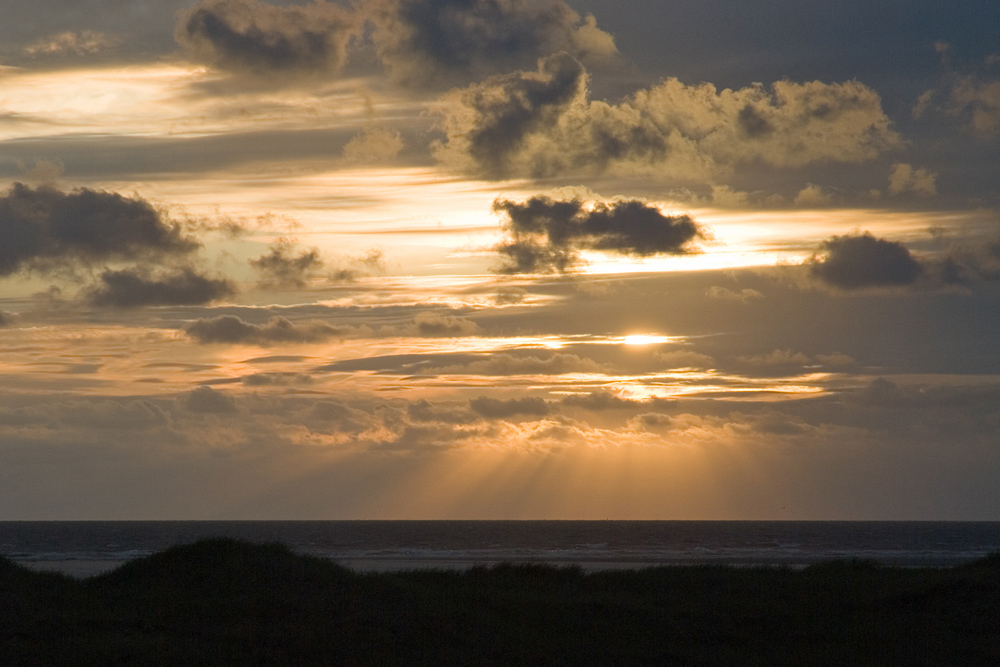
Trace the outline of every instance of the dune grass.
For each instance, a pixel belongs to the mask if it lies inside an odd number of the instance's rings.
[[[914,665],[1000,665],[1000,555],[955,568],[921,569],[882,567],[869,562],[834,561],[795,571],[786,568],[670,567],[588,573],[572,568],[509,564],[463,571],[419,571],[367,574],[353,572],[326,560],[295,554],[283,546],[214,539],[177,547],[128,563],[106,574],[82,580],[51,573],[37,573],[0,558],[0,665]]]

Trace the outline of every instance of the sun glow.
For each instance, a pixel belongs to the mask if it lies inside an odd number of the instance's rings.
[[[624,336],[621,340],[623,344],[631,346],[643,346],[673,342],[675,340],[673,337],[651,334],[633,334]]]

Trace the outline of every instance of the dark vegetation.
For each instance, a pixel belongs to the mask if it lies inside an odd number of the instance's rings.
[[[797,665],[1000,665],[1000,554],[948,570],[882,567],[870,562],[829,562],[801,570],[712,566],[669,567],[585,574],[579,569],[529,565],[503,565],[469,570],[358,574],[325,560],[295,554],[279,544],[260,545],[222,539],[176,547],[86,580],[32,571],[0,558],[0,665]]]

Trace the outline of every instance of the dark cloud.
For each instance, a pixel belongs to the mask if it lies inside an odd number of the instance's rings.
[[[151,274],[141,269],[107,270],[100,275],[101,283],[88,291],[88,298],[91,303],[98,306],[122,308],[132,308],[151,306],[202,305],[233,295],[236,291],[235,285],[225,278],[213,278],[202,275],[188,267],[171,273]]]
[[[598,28],[594,19],[588,16],[585,21],[562,0],[375,0],[367,4],[369,17],[376,26],[373,37],[378,55],[396,82],[422,86],[432,83],[454,83],[481,79],[486,75],[520,69],[533,65],[537,59],[558,52],[566,52],[588,62],[608,61],[617,54],[613,38]]]
[[[823,255],[814,260],[810,268],[812,275],[828,285],[847,290],[875,287],[905,286],[914,284],[923,272],[923,268],[903,244],[877,238],[867,233],[850,235],[836,236],[824,242],[822,247]]]
[[[346,61],[348,43],[359,27],[357,17],[351,12],[337,5],[319,0],[308,6],[274,6],[251,0],[203,0],[181,15],[174,37],[191,58],[226,72],[279,82],[287,82],[290,78],[338,73]]]
[[[657,254],[684,254],[692,251],[691,242],[704,236],[704,232],[688,215],[666,216],[657,207],[638,200],[621,200],[597,203],[591,206],[578,199],[561,201],[538,195],[524,202],[497,200],[493,206],[494,211],[504,213],[507,217],[504,228],[509,240],[496,247],[496,251],[505,256],[507,263],[499,269],[504,273],[536,273],[568,270],[578,263],[578,250],[601,250],[625,255],[646,256]]]
[[[317,248],[304,249],[296,255],[295,242],[287,239],[281,239],[271,245],[269,252],[255,259],[249,260],[250,265],[261,274],[261,284],[266,287],[276,288],[285,287],[301,287],[323,267],[324,263]]]
[[[510,162],[520,151],[525,140],[532,133],[545,134],[575,102],[585,96],[588,77],[582,65],[570,55],[563,53],[539,61],[538,71],[529,73],[522,72],[494,77],[457,93],[456,103],[468,110],[472,118],[471,125],[460,127],[456,124],[458,118],[446,119],[446,131],[451,135],[460,133],[455,142],[461,142],[471,163],[464,165],[467,170],[480,171],[491,178],[502,178],[515,169]]]
[[[540,417],[549,415],[549,406],[541,397],[528,397],[505,400],[482,397],[469,400],[469,407],[480,415],[489,419],[507,419],[511,417],[522,415]]]
[[[198,413],[219,414],[235,413],[238,409],[236,401],[233,397],[215,390],[207,386],[200,386],[185,397],[182,403],[187,410]]]
[[[200,247],[196,241],[184,235],[179,225],[168,220],[147,201],[136,197],[130,198],[114,193],[81,188],[68,193],[46,186],[35,188],[16,182],[7,193],[0,197],[0,277],[25,269],[50,270],[65,268],[66,262],[85,264],[117,260],[136,260],[151,257],[188,254]]]
[[[263,324],[249,323],[234,315],[224,315],[208,319],[200,319],[184,328],[187,334],[201,343],[247,344],[300,343],[310,343],[319,342],[356,332],[350,327],[340,327],[321,322],[294,323],[286,318],[278,316],[273,317]]]

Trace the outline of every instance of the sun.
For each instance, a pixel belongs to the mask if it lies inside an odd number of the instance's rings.
[[[640,346],[658,344],[670,342],[671,338],[669,336],[646,334],[635,334],[625,336],[621,341],[623,344],[633,346]]]

